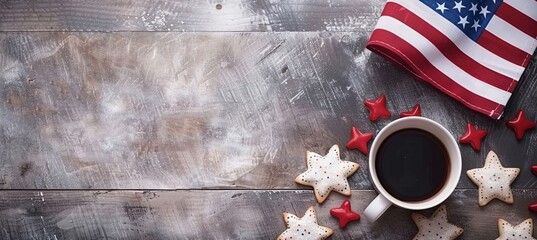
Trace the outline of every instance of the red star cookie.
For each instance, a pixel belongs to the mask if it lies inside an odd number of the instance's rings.
[[[406,112],[402,112],[400,113],[400,117],[418,116],[421,116],[421,108],[419,104],[416,104],[411,110]]]
[[[468,123],[467,125],[467,129],[465,134],[459,138],[459,142],[462,143],[470,144],[472,148],[476,151],[479,151],[481,146],[481,142],[488,132],[487,130],[479,130],[475,128],[472,124]]]
[[[514,131],[518,140],[520,140],[523,138],[525,131],[531,129],[535,127],[536,123],[527,119],[525,116],[524,112],[521,110],[519,110],[516,117],[512,119],[507,122],[507,126],[511,127]]]
[[[357,149],[363,153],[367,155],[368,154],[368,150],[367,143],[373,136],[373,134],[371,133],[362,133],[357,129],[354,127],[352,127],[351,132],[351,137],[349,141],[348,141],[346,145],[347,149]]]
[[[383,94],[381,97],[375,100],[366,100],[364,103],[365,107],[369,110],[370,114],[370,120],[372,121],[376,121],[379,117],[386,118],[390,118],[391,114],[387,109],[385,105],[386,103],[386,98]]]
[[[531,165],[531,170],[534,175],[537,176],[537,165],[533,165],[532,167]]]
[[[351,221],[356,221],[360,219],[360,215],[357,213],[351,210],[351,205],[349,200],[344,200],[340,207],[341,208],[333,208],[330,210],[330,214],[335,217],[339,219],[339,224],[340,228],[345,228],[347,224]]]

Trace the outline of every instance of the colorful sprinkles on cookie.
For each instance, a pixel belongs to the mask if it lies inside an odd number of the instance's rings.
[[[276,239],[281,240],[314,239],[318,239],[322,240],[327,238],[333,234],[333,230],[327,227],[322,226],[318,225],[315,213],[315,208],[312,206],[310,206],[302,218],[298,218],[297,216],[287,212],[283,212],[283,217],[286,224],[288,228]]]
[[[513,197],[510,185],[518,175],[520,170],[519,168],[504,168],[501,164],[496,154],[492,151],[490,151],[487,156],[485,164],[483,168],[472,169],[467,171],[467,175],[478,187],[478,194],[479,206],[484,206],[493,199],[496,198],[507,203],[512,204],[513,202]]]
[[[413,213],[412,218],[419,230],[413,239],[416,240],[445,239],[454,239],[463,233],[463,229],[447,222],[447,213],[445,205],[442,205],[434,212],[430,218],[427,218],[421,214]]]
[[[332,190],[347,196],[351,195],[351,190],[347,180],[347,178],[355,172],[359,168],[359,164],[347,161],[342,161],[340,158],[339,149],[338,145],[334,145],[330,149],[326,156],[321,156],[319,154],[307,151],[307,162],[308,170],[296,177],[295,182],[303,185],[312,186],[314,189],[315,196],[318,203],[323,203]]]

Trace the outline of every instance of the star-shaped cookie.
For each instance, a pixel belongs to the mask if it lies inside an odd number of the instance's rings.
[[[447,222],[447,214],[445,205],[442,205],[434,212],[430,218],[427,218],[421,214],[413,213],[412,218],[419,230],[413,239],[418,240],[425,239],[423,240],[436,239],[454,239],[463,233],[463,229]]]
[[[351,175],[359,168],[359,164],[347,161],[342,161],[340,158],[339,149],[338,145],[334,145],[330,149],[328,153],[324,156],[319,155],[319,154],[307,151],[307,162],[308,170],[296,177],[295,182],[303,185],[312,186],[314,189],[315,196],[318,202],[323,203],[333,189],[335,191],[347,196],[351,195],[351,191],[347,179]]]
[[[472,169],[467,171],[467,175],[478,187],[478,194],[479,206],[484,206],[493,199],[496,198],[507,203],[512,204],[513,202],[513,197],[510,185],[518,175],[520,170],[519,168],[504,168],[501,164],[496,154],[492,151],[490,151],[487,156],[485,164],[483,168]]]
[[[303,239],[325,239],[333,234],[333,230],[327,227],[321,226],[317,224],[314,206],[310,206],[303,217],[299,218],[291,213],[285,212],[283,214],[284,220],[288,228],[276,239],[279,240],[287,240],[294,239],[292,240]]]
[[[532,235],[533,231],[533,226],[532,219],[530,218],[528,219],[516,226],[514,226],[502,219],[498,219],[498,228],[500,236],[495,240],[522,239],[526,239],[530,240],[531,239],[535,240]]]

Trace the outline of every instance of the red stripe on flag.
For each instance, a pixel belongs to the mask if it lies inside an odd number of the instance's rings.
[[[440,71],[429,62],[422,53],[409,43],[391,32],[381,29],[375,29],[372,34],[367,46],[367,48],[374,52],[385,56],[406,69],[420,79],[428,82],[447,94],[460,101],[465,105],[474,110],[485,114],[497,119],[503,111],[504,106],[491,101],[476,94],[466,89],[459,85]]]
[[[530,17],[519,11],[506,3],[502,3],[499,7],[496,12],[496,16],[501,18],[505,21],[512,25],[533,38],[537,38],[537,22]]]
[[[404,7],[396,3],[388,2],[385,7],[382,13],[382,16],[390,16],[402,22],[413,29],[426,38],[440,50],[449,60],[469,74],[478,79],[491,85],[506,91],[512,92],[516,85],[516,81],[508,77],[498,73],[480,64],[461,50],[446,36],[426,21]],[[477,58],[482,56],[473,56]]]
[[[526,67],[529,61],[528,61],[532,56],[506,42],[500,38],[489,32],[485,29],[481,35],[478,39],[477,43],[493,53],[513,63],[521,66]]]

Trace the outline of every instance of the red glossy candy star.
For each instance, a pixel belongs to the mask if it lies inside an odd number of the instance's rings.
[[[365,100],[364,104],[367,109],[368,111],[369,109],[369,120],[374,121],[375,121],[380,118],[379,117],[385,118],[389,118],[393,115],[386,108],[386,96],[382,95],[379,99],[373,100]]]
[[[531,171],[536,177],[537,175],[537,165],[532,165],[531,167]]]
[[[512,119],[507,122],[507,126],[511,127],[515,132],[517,140],[521,140],[522,139],[526,130],[531,129],[535,127],[535,122],[528,120],[525,116],[524,112],[521,110],[519,110],[516,117]]]
[[[488,131],[486,130],[480,130],[475,128],[472,124],[468,123],[466,133],[462,136],[460,137],[459,142],[462,143],[470,144],[472,148],[476,151],[479,151],[480,149],[482,139],[487,135]]]
[[[536,212],[537,214],[537,202],[533,202],[535,203],[529,204],[528,209],[533,212]]]
[[[357,149],[363,153],[367,155],[368,151],[367,142],[373,137],[373,133],[362,133],[357,129],[354,127],[352,127],[351,132],[351,137],[349,141],[348,141],[346,145],[347,149]]]
[[[385,105],[386,103],[386,98],[383,94],[381,97],[375,100],[366,100],[364,103],[365,107],[369,110],[370,114],[370,119],[371,121],[375,121],[380,117],[386,118],[390,118],[391,114],[387,109]]]
[[[351,210],[351,205],[349,200],[344,200],[340,207],[341,208],[334,208],[330,210],[330,214],[335,217],[339,219],[339,224],[340,228],[345,228],[347,224],[351,221],[356,221],[360,219],[360,215],[357,213]]]
[[[401,119],[402,117],[417,116],[421,116],[421,108],[419,104],[416,104],[412,110],[405,112],[401,112],[400,115]]]

